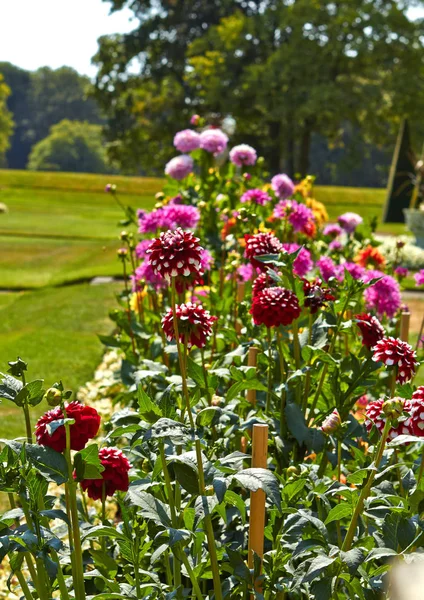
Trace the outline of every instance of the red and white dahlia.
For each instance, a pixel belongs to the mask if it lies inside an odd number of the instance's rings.
[[[273,287],[264,289],[253,297],[251,311],[255,325],[260,325],[264,324],[268,328],[273,326],[277,327],[281,325],[290,325],[295,319],[299,317],[301,310],[297,296],[291,291],[281,287]]]
[[[369,349],[373,348],[377,343],[379,341],[385,337],[385,331],[379,320],[374,316],[368,313],[356,314],[355,318],[362,335],[362,344]]]
[[[267,270],[267,265],[257,260],[254,257],[272,254],[279,254],[284,251],[283,246],[276,236],[271,233],[260,233],[253,235],[247,234],[245,235],[246,247],[244,257],[249,259],[252,265],[264,272]]]
[[[189,302],[175,306],[178,323],[179,342],[183,343],[186,341],[189,348],[196,346],[200,348],[204,347],[208,338],[212,333],[212,326],[217,317],[210,315],[209,311],[205,310],[202,305]],[[162,328],[168,340],[172,341],[175,337],[173,314],[172,307],[162,319]]]
[[[413,430],[413,434],[416,436],[424,437],[424,386],[421,386],[413,393],[411,401],[411,426]]]
[[[416,369],[419,364],[416,359],[416,353],[408,343],[392,337],[385,337],[377,342],[373,349],[373,360],[376,362],[383,362],[387,367],[396,367],[396,382],[402,384],[411,380],[415,373]]]
[[[387,417],[384,410],[384,405],[388,402],[382,398],[369,403],[366,408],[366,419],[365,424],[368,434],[371,430],[374,424],[382,435],[386,423]],[[411,413],[411,401],[400,398],[395,398],[391,401],[398,403],[400,408],[399,413],[399,417],[395,426],[390,429],[388,435],[388,439],[392,439],[400,435],[413,435],[410,416],[402,416],[402,412]]]
[[[199,239],[193,235],[191,231],[183,231],[180,227],[174,231],[169,231],[161,233],[159,238],[154,240],[146,252],[151,266],[154,273],[161,276],[169,283],[175,277],[177,293],[181,293],[190,287],[194,282],[200,278],[203,273],[201,265],[203,249],[199,244]]]

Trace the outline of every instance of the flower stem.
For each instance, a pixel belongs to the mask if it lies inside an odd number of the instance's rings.
[[[191,427],[195,435],[195,424],[192,413],[190,404],[190,400],[188,392],[185,365],[185,357],[187,353],[187,344],[185,343],[182,351],[179,337],[178,322],[176,311],[176,301],[175,278],[172,278],[172,306],[173,314],[174,334],[176,341],[182,380],[182,388]],[[222,600],[222,590],[216,550],[216,544],[211,515],[206,513],[204,520],[212,571],[215,597],[216,600]],[[199,489],[201,496],[205,495],[205,485],[203,464],[200,441],[196,436],[195,443],[196,457],[197,461],[199,480]]]
[[[365,500],[367,499],[371,491],[371,489],[376,473],[381,461],[389,431],[392,425],[390,418],[386,418],[385,426],[379,443],[376,449],[376,453],[374,461],[374,468],[371,472],[366,483],[362,489],[346,535],[341,549],[345,552],[350,551],[356,528],[358,519],[363,510]]]
[[[63,408],[65,416],[66,443],[65,456],[68,467],[68,492],[69,510],[71,517],[71,521],[73,541],[73,552],[74,556],[73,567],[73,578],[74,584],[75,600],[85,600],[84,569],[80,533],[78,513],[76,491],[77,484],[73,477],[73,472],[71,456],[70,441],[70,430],[69,423],[66,422],[66,412]]]
[[[281,379],[281,392],[280,415],[280,435],[283,439],[287,432],[285,412],[286,402],[285,377],[285,366],[281,337],[279,330],[277,330],[277,344],[280,363]]]
[[[106,487],[105,482],[103,479],[102,486],[102,496],[101,500],[102,504],[102,513],[101,517],[102,521],[102,525],[106,525]],[[106,550],[106,536],[102,536],[101,539],[101,548],[104,553]]]
[[[129,293],[128,282],[128,278],[127,274],[125,258],[122,261],[123,266],[124,284],[126,298],[127,304],[127,311],[129,326],[129,335],[131,340],[132,348],[133,353],[136,354],[136,349],[134,335],[132,330],[131,317],[131,310]]]
[[[186,569],[193,586],[193,590],[197,600],[203,600],[203,596],[198,583],[195,575],[191,567],[188,559],[183,549],[179,553],[181,560],[184,565]]]
[[[272,384],[272,345],[271,334],[271,330],[268,326],[267,330],[268,352],[268,386],[265,411],[268,416],[270,411],[271,406]]]
[[[21,571],[15,571],[18,580],[25,597],[26,600],[33,600],[33,597],[24,577]]]
[[[58,568],[57,577],[60,592],[60,596],[61,600],[69,600],[69,596],[65,581],[61,567],[59,558],[57,552],[51,547],[51,554],[53,559],[56,563]]]
[[[171,481],[166,461],[166,458],[163,440],[159,440],[159,448],[162,465],[162,468],[165,482],[165,486],[168,502],[170,507],[171,519],[172,524],[175,529],[178,529],[178,525],[177,516],[174,503],[174,498],[173,494]],[[175,587],[179,587],[181,584],[181,578],[180,561],[174,554],[174,581]]]

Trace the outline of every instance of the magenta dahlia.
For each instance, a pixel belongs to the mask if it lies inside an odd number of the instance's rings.
[[[215,155],[222,153],[226,149],[228,142],[228,138],[226,134],[219,129],[205,129],[200,135],[200,148],[206,151]]]
[[[241,144],[232,148],[229,154],[230,161],[234,164],[239,167],[246,166],[252,166],[255,164],[257,157],[256,150],[250,146],[246,144]]]
[[[154,273],[161,276],[169,283],[175,277],[176,289],[180,294],[202,276],[203,272],[201,266],[203,248],[199,244],[199,239],[193,235],[190,231],[183,231],[180,227],[174,231],[168,231],[160,234],[159,238],[154,239],[146,253],[149,257],[149,261]]]
[[[379,341],[385,337],[385,331],[379,320],[374,316],[368,313],[356,314],[355,318],[362,335],[362,344],[369,349],[373,348],[377,343]]]
[[[201,349],[205,346],[207,339],[212,333],[212,326],[217,317],[210,315],[209,311],[205,310],[201,304],[188,303],[175,306],[178,325],[179,340],[182,344],[186,342],[188,347],[196,346]],[[162,327],[166,336],[169,341],[175,339],[175,335],[173,313],[172,307],[162,319]]]
[[[421,269],[419,272],[415,273],[414,277],[416,284],[416,286],[420,286],[424,285],[424,269]]]
[[[254,296],[252,300],[252,306],[250,310],[255,325],[260,325],[264,324],[267,328],[283,325],[289,325],[300,315],[301,311],[297,297],[292,291],[279,287],[273,287],[264,289]]]
[[[294,200],[281,200],[275,207],[273,215],[275,218],[288,219],[295,232],[299,232],[304,231],[307,224],[315,220],[312,210],[304,204],[299,203]]]
[[[285,199],[293,195],[295,187],[293,182],[288,175],[284,174],[277,174],[272,178],[271,183],[272,188],[278,198]]]
[[[343,214],[338,217],[338,222],[344,231],[349,234],[354,232],[357,227],[363,222],[362,216],[352,212],[348,212]]]
[[[272,254],[280,254],[283,250],[283,246],[276,236],[271,233],[260,233],[253,235],[247,234],[245,235],[246,247],[244,256],[249,259],[252,265],[258,268],[262,271],[267,271],[267,265],[259,261],[254,257]]]
[[[241,196],[240,201],[242,203],[251,202],[255,203],[259,205],[264,205],[271,200],[271,197],[265,192],[260,189],[249,189]]]
[[[186,129],[179,132],[175,135],[173,143],[177,150],[183,153],[187,153],[195,150],[199,148],[200,142],[200,137],[198,133],[190,129]]]
[[[377,270],[368,270],[364,272],[362,279],[366,284],[374,279],[380,279],[375,283],[364,290],[364,298],[368,309],[374,309],[379,316],[386,314],[390,319],[394,316],[401,306],[402,303],[401,292],[399,284],[393,277],[386,275],[382,272]]]
[[[415,373],[416,369],[419,364],[416,359],[416,354],[412,347],[407,342],[391,337],[384,337],[376,343],[373,349],[373,360],[376,362],[383,362],[386,367],[396,367],[396,379],[397,383],[403,384],[411,380]]]
[[[192,172],[194,167],[194,162],[190,155],[183,154],[175,157],[168,162],[165,167],[165,174],[176,180],[181,180],[188,176]]]
[[[290,254],[294,253],[300,249],[299,253],[293,262],[293,270],[294,274],[300,277],[304,277],[313,267],[313,262],[311,258],[311,254],[309,250],[294,243],[284,243],[283,248]]]

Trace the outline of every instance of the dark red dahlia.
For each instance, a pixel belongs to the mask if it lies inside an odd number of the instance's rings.
[[[264,324],[268,328],[273,326],[277,327],[281,325],[289,325],[300,315],[301,311],[297,297],[292,291],[279,287],[272,287],[263,290],[253,297],[250,313],[252,314],[255,325],[260,325]]]
[[[128,473],[130,469],[130,464],[128,460],[124,455],[121,450],[111,447],[104,447],[99,450],[99,459],[105,470],[101,473],[102,479],[85,479],[81,481],[82,488],[87,492],[89,497],[95,500],[102,499],[103,487],[105,483],[105,494],[110,497],[117,491],[127,491],[129,486],[129,478]]]
[[[84,448],[88,440],[94,438],[98,431],[100,426],[100,416],[95,409],[89,406],[74,401],[65,405],[66,414],[67,418],[74,419],[75,423],[70,426],[70,445],[72,450],[80,451]],[[65,418],[61,407],[57,407],[45,413],[37,422],[35,433],[38,444],[50,447],[58,452],[63,452],[66,446],[66,433],[64,425],[60,425],[50,434],[48,426],[51,423]]]
[[[369,403],[366,408],[366,419],[365,424],[368,434],[371,430],[373,425],[375,425],[381,435],[384,429],[387,417],[382,406],[386,403],[386,399],[379,399]],[[413,435],[410,416],[404,415],[401,413],[397,421],[397,424],[389,430],[388,439],[392,439],[400,435]],[[403,409],[403,412],[410,413],[411,409],[411,401],[400,398],[394,398],[393,401],[397,401]]]
[[[315,314],[319,308],[326,306],[327,302],[336,300],[334,296],[329,288],[323,287],[321,279],[317,278],[312,281],[309,281],[303,278],[303,290],[305,295],[304,306],[309,307],[312,314]]]
[[[212,325],[218,318],[212,315],[200,305],[189,302],[176,306],[176,313],[178,321],[178,329],[180,342],[184,343],[186,340],[188,347],[196,346],[200,348],[204,347],[208,338],[212,333]],[[173,309],[169,310],[162,320],[162,327],[166,336],[169,341],[175,339],[174,323],[173,316]]]
[[[370,349],[374,347],[377,343],[379,341],[385,337],[385,331],[379,320],[374,316],[368,313],[363,313],[354,316],[357,321],[357,324],[361,332],[362,336],[362,341],[363,345]]]
[[[161,233],[159,238],[154,240],[146,252],[148,256],[150,265],[155,274],[163,277],[170,284],[171,278],[175,278],[177,293],[181,293],[193,285],[193,283],[201,277],[203,273],[201,262],[203,249],[199,244],[199,239],[193,235],[190,231],[183,231],[180,227],[174,231],[169,231]]]
[[[273,287],[276,283],[265,273],[260,273],[256,278],[253,283],[252,290],[252,296],[256,295],[262,291],[267,288]]]
[[[391,337],[385,337],[377,342],[373,349],[373,360],[376,362],[383,362],[387,367],[396,367],[396,382],[402,384],[411,380],[415,373],[416,369],[419,364],[416,359],[416,354],[412,347],[407,342]]]
[[[249,259],[252,265],[258,268],[263,272],[267,271],[268,266],[273,266],[268,263],[268,265],[257,260],[254,257],[272,254],[279,254],[284,251],[284,249],[281,243],[276,236],[271,233],[259,233],[254,235],[247,234],[245,235],[246,247],[244,256]]]
[[[411,425],[413,430],[413,434],[416,436],[424,437],[424,386],[421,386],[413,393],[411,401]]]

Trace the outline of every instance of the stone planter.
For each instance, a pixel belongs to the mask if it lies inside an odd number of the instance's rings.
[[[405,220],[408,228],[414,235],[416,239],[416,245],[419,247],[424,249],[424,211],[417,209],[404,209]]]

